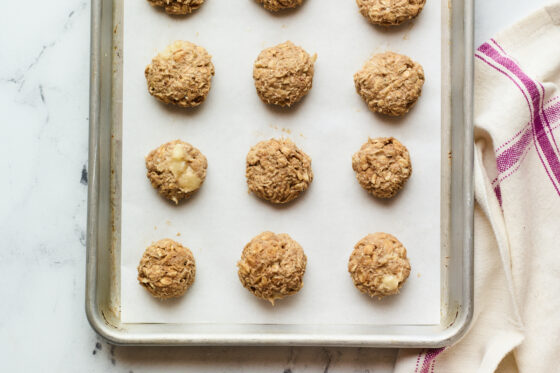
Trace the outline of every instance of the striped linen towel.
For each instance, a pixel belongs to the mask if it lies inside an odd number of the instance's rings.
[[[428,350],[400,350],[395,373],[463,373],[516,372],[539,373],[560,372],[560,3],[555,3],[533,14],[479,47],[475,55],[475,171],[475,306],[474,321],[467,335],[453,347]]]

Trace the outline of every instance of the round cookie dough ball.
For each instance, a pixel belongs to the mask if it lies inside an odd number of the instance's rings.
[[[409,275],[411,269],[406,250],[402,243],[396,238],[390,234],[386,233],[377,233],[373,234],[369,234],[357,243],[350,257],[348,265],[348,269],[355,286],[362,292],[372,297],[376,296],[380,298],[389,295],[397,294]]]
[[[409,153],[406,147],[395,138],[392,137],[388,138],[370,138],[352,158],[352,167],[356,173],[356,177],[362,187],[373,195],[379,198],[390,198],[395,196],[402,188],[411,175],[412,171],[412,167]]]
[[[145,72],[149,93],[163,103],[175,105],[181,107],[195,107],[199,105],[206,99],[211,87],[211,79],[215,72],[211,57],[204,48],[186,41],[175,41],[162,52],[158,54],[146,68]]]
[[[295,8],[303,4],[303,0],[256,0],[263,5],[265,9],[275,12],[291,8]]]
[[[284,107],[289,107],[298,102],[309,92],[312,87],[314,72],[314,66],[317,56],[315,55],[311,57],[305,50],[289,41],[273,47],[263,50],[258,57],[254,64],[253,76],[257,92],[262,101],[268,104],[272,104]]]
[[[181,15],[190,14],[201,6],[204,2],[204,0],[147,0],[152,6],[156,6],[163,7],[168,14],[175,15]]]
[[[144,287],[156,298],[164,299],[176,297],[183,295],[194,282],[196,270],[195,261],[192,253],[189,249],[170,239],[164,239],[152,244],[146,249],[140,261],[138,268],[138,281]]]
[[[311,158],[301,150],[289,139],[272,139],[260,142],[251,148],[246,159],[246,177],[249,189],[259,197],[276,204],[281,204],[289,202],[295,199],[308,188],[313,179],[313,173],[311,167]]]
[[[190,144],[180,140],[177,140],[164,144],[149,153],[145,160],[147,171],[147,176],[153,186],[161,195],[177,204],[182,200],[189,197],[202,186],[206,176],[207,160],[205,156],[196,148]]]
[[[238,276],[243,286],[257,297],[270,301],[274,306],[274,301],[296,293],[303,287],[303,278],[306,268],[307,259],[302,247],[287,234],[277,234],[270,232],[263,232],[252,239],[245,247],[242,253],[241,259],[238,263]]]
[[[364,99],[371,111],[391,116],[401,116],[407,113],[420,97],[425,79],[422,66],[406,56],[392,52],[386,52],[372,57],[354,77],[355,85],[357,93]]]
[[[356,0],[357,4],[362,15],[368,19],[371,23],[384,26],[394,26],[399,25],[418,16],[424,7],[426,0]]]

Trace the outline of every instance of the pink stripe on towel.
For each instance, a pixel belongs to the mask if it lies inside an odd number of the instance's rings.
[[[518,138],[519,139],[508,147],[508,145],[513,139],[499,147],[497,150],[506,148],[501,152],[496,151],[497,155],[497,165],[499,173],[502,173],[507,171],[520,161],[526,151],[529,150],[532,143],[532,127],[529,125],[521,130],[514,138]],[[549,131],[558,128],[558,123],[560,119],[560,102],[557,102],[549,107],[544,109],[543,112],[549,118],[550,124],[548,127],[553,126]]]
[[[522,70],[507,54],[502,55],[489,43],[484,43],[478,50],[476,57],[506,76],[518,87],[525,98],[529,107],[531,114],[531,134],[534,142],[538,145],[536,148],[540,159],[547,174],[558,194],[560,195],[560,160],[558,154],[558,147],[547,115],[543,109],[545,91],[542,86],[542,95],[539,86],[541,84],[533,80],[527,75]],[[504,172],[514,165],[522,158],[524,151],[531,143],[527,136],[523,136],[517,143],[518,147],[506,154],[497,165],[499,172]],[[496,43],[497,47],[502,51],[504,50]],[[493,62],[488,61],[485,57],[489,57]],[[521,86],[517,81],[521,81]]]

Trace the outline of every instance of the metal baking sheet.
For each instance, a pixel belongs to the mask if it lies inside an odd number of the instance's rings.
[[[117,343],[136,344],[281,344],[288,343],[305,344],[391,346],[432,346],[444,344],[459,335],[469,322],[472,303],[472,237],[471,152],[472,136],[469,116],[471,84],[469,50],[471,24],[462,17],[451,20],[448,3],[442,4],[442,45],[441,76],[442,111],[441,214],[441,299],[438,316],[433,321],[377,319],[373,316],[370,324],[364,316],[357,325],[336,319],[337,313],[319,324],[305,320],[299,324],[288,317],[276,322],[267,319],[270,310],[253,320],[219,319],[219,315],[189,323],[179,317],[155,318],[123,320],[121,287],[124,275],[120,272],[122,252],[121,182],[123,167],[122,141],[128,141],[123,135],[122,109],[123,1],[93,3],[92,22],[92,99],[90,172],[94,175],[90,187],[88,278],[88,314],[94,328],[107,338]],[[260,133],[248,133],[247,143],[280,134],[290,132],[296,142],[303,142],[312,135],[299,126],[285,129],[286,112],[271,112],[272,122]],[[204,28],[199,24],[199,30],[185,26],[191,19],[170,21],[166,16],[146,7],[149,15],[171,23],[168,28],[183,27],[184,39],[204,38]],[[168,116],[176,131],[193,117],[205,115],[197,113],[187,115],[159,106],[148,97],[147,103]],[[410,30],[387,31],[386,39],[394,41],[380,47],[386,49],[406,44],[406,40],[399,44],[396,39],[408,39]],[[166,233],[182,229],[162,215],[157,222]],[[287,18],[270,20],[290,37],[290,22]],[[169,36],[178,31],[162,28],[159,33],[163,47],[169,42]],[[282,42],[269,33],[262,38],[263,47]],[[390,123],[403,133],[407,123]],[[312,107],[313,99],[308,98],[302,105]],[[363,112],[354,115],[371,115],[363,105]],[[305,115],[305,108],[297,108],[299,116]],[[390,304],[383,309],[398,310],[395,305]],[[353,242],[342,256],[345,261]],[[149,56],[156,52],[155,46],[147,51]],[[351,66],[349,76],[360,66]],[[292,132],[300,130],[301,141]],[[155,240],[157,236],[147,235],[146,240]],[[239,32],[251,32],[249,25]],[[190,247],[188,239],[178,238]],[[467,2],[465,12],[469,15],[470,9]],[[198,241],[204,246],[204,235]],[[250,305],[253,299],[242,299]],[[406,53],[406,48],[402,47],[398,51]],[[316,163],[321,158],[312,155]],[[368,29],[372,34],[381,31]],[[274,117],[282,117],[274,123]],[[313,47],[304,46],[311,52]],[[208,41],[199,43],[207,46]],[[262,11],[255,6],[254,11]]]

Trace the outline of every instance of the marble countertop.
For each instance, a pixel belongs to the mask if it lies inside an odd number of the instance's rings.
[[[3,133],[0,150],[0,195],[0,231],[4,240],[0,254],[0,271],[5,279],[0,294],[3,304],[0,308],[0,354],[3,370],[11,372],[53,371],[60,372],[218,372],[391,372],[396,355],[396,350],[317,348],[136,348],[112,347],[99,339],[87,324],[84,308],[85,235],[87,185],[88,105],[90,2],[85,0],[58,0],[54,2],[31,0],[24,3],[3,1],[0,7],[0,121]],[[499,30],[548,1],[544,0],[476,0],[476,45]]]

